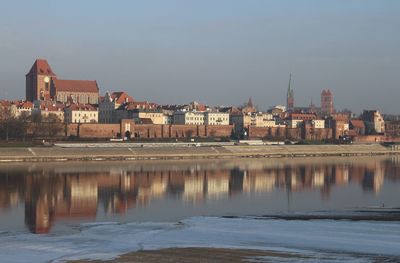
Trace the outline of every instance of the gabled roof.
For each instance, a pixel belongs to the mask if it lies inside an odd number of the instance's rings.
[[[122,104],[128,102],[132,102],[134,101],[133,97],[129,96],[127,93],[123,92],[113,92],[111,95],[111,96],[117,104]]]
[[[28,75],[45,75],[56,76],[56,75],[51,68],[46,59],[37,59],[32,66],[30,70],[27,74]]]
[[[41,110],[46,111],[63,111],[65,107],[65,105],[64,104],[51,101],[40,101],[40,105],[39,106]]]
[[[330,90],[331,89],[324,90],[326,89],[324,89],[321,94],[321,95],[326,96],[331,96],[332,94]]]
[[[130,102],[122,104],[118,109],[121,110],[127,110],[144,109],[155,109],[159,106],[155,103],[145,101],[139,102],[141,101],[132,101],[134,102]]]
[[[352,119],[354,120],[350,120],[351,125],[355,128],[364,129],[365,127],[364,121],[360,120]]]
[[[317,119],[317,116],[315,114],[303,113],[292,113],[289,115],[289,119],[296,120],[313,119],[313,120]]]
[[[67,108],[68,108],[74,111],[97,111],[97,109],[93,106],[89,104],[74,104],[76,103],[72,104],[66,107]]]
[[[14,103],[17,108],[21,108],[26,109],[28,108],[32,109],[33,107],[33,103],[29,101],[17,101]]]
[[[53,81],[55,88],[57,92],[61,91],[72,92],[81,92],[98,93],[99,89],[96,81],[94,80],[62,80],[54,78]]]

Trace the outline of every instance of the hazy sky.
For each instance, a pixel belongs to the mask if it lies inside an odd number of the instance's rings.
[[[107,90],[113,91],[126,90],[137,100],[147,100],[159,103],[183,103],[195,100],[211,105],[224,104],[240,105],[251,96],[255,104],[265,108],[275,104],[284,104],[289,75],[292,71],[296,106],[309,105],[311,98],[319,106],[321,89],[330,88],[334,94],[334,103],[337,108],[349,108],[357,112],[365,108],[377,108],[387,113],[400,113],[400,0],[273,0],[198,0],[86,1],[71,0],[67,1],[2,1],[0,11],[0,97],[15,99],[25,97],[25,75],[37,57],[46,58],[59,77],[67,79],[97,79],[102,94]]]

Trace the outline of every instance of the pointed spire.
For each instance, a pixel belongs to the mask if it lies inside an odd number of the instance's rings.
[[[252,109],[253,105],[252,99],[250,96],[247,104],[247,107],[251,107]]]
[[[292,110],[294,107],[294,92],[292,86],[292,74],[290,73],[289,77],[289,81],[287,95],[287,108],[288,110]]]
[[[52,70],[46,59],[36,59],[30,70],[27,74],[28,75],[45,75],[56,76],[56,75]]]

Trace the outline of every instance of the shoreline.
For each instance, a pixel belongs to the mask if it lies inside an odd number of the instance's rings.
[[[110,260],[76,260],[68,261],[68,263],[117,263],[132,262],[151,263],[166,262],[195,263],[206,263],[213,262],[230,263],[253,262],[291,262],[296,260],[310,262],[318,261],[325,262],[335,261],[339,258],[344,258],[347,263],[348,260],[361,259],[374,262],[389,261],[393,261],[399,258],[395,256],[376,255],[336,253],[332,252],[322,257],[318,254],[311,254],[291,251],[285,252],[270,250],[249,249],[231,248],[188,247],[177,247],[175,248],[169,248],[153,250],[142,250],[126,253]]]
[[[47,147],[14,147],[0,148],[0,163],[31,162],[55,162],[78,161],[124,161],[147,160],[182,160],[205,159],[223,159],[246,158],[295,158],[314,157],[359,156],[396,155],[400,154],[400,150],[394,150],[378,144],[348,145],[273,145],[261,146],[213,145],[197,146],[188,144],[182,145],[172,145],[152,144],[148,145],[142,144],[91,144],[78,144],[74,145],[68,144],[59,144],[55,146]]]
[[[67,261],[70,263],[82,263],[86,262],[101,263],[99,262],[108,263],[137,262],[147,263],[166,262],[178,262],[182,263],[203,262],[217,262],[226,263],[230,262],[234,263],[247,262],[268,262],[261,260],[266,258],[273,259],[297,259],[306,260],[304,259],[312,260],[312,257],[295,253],[287,253],[275,251],[250,249],[221,248],[193,247],[188,247],[184,248],[170,248],[154,250],[142,250],[126,253],[114,259],[104,261],[102,260],[87,260]]]

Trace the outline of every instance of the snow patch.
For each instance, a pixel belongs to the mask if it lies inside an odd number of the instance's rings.
[[[124,253],[145,249],[150,250],[175,247],[210,247],[252,249],[269,250],[310,255],[324,254],[328,258],[333,252],[335,256],[342,255],[343,260],[350,258],[355,262],[360,255],[379,256],[393,256],[400,257],[400,222],[357,221],[309,220],[305,221],[297,220],[260,220],[249,218],[234,218],[196,217],[176,223],[105,223],[83,224],[79,226],[79,232],[74,234],[57,236],[51,235],[39,235],[20,233],[0,236],[0,258],[6,262],[26,262],[27,258],[32,262],[44,262],[49,261],[58,262],[81,259],[112,259]]]

